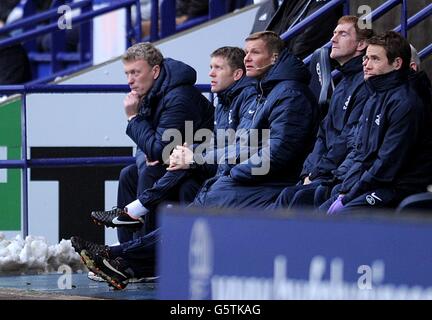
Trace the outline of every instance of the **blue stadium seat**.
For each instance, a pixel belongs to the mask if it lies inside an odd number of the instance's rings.
[[[425,193],[420,193],[409,196],[402,201],[399,205],[396,210],[396,213],[400,213],[408,210],[427,211],[432,211],[432,193],[430,192],[423,192]]]
[[[330,100],[332,95],[333,89],[331,70],[330,57],[330,51],[328,47],[324,47],[316,49],[312,55],[309,66],[309,71],[311,72],[312,76],[310,84],[310,87],[317,99],[320,107],[321,119],[324,118],[327,113]]]

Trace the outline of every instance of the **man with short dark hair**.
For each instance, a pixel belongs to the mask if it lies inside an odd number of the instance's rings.
[[[328,186],[343,178],[342,170],[337,170],[350,151],[351,147],[349,136],[352,132],[352,128],[356,126],[368,95],[364,84],[362,68],[362,58],[367,46],[366,41],[373,35],[373,31],[369,29],[360,29],[358,25],[359,19],[354,16],[344,16],[339,19],[338,24],[333,33],[330,57],[338,62],[342,78],[334,90],[330,103],[328,114],[321,123],[313,151],[309,155],[303,165],[303,169],[300,176],[301,180],[296,186],[289,186],[282,191],[274,204],[269,208],[289,208],[297,206],[313,206],[315,192],[323,182]]]
[[[217,207],[229,207],[242,208],[247,207],[264,208],[275,199],[285,185],[295,183],[305,157],[313,145],[318,124],[318,110],[315,98],[308,87],[310,74],[303,62],[285,49],[283,40],[275,32],[265,31],[249,35],[244,42],[246,55],[244,61],[247,76],[255,78],[257,82],[253,99],[243,102],[240,122],[237,128],[236,140],[225,163],[219,163],[217,179],[206,182],[194,201],[194,206]]]
[[[424,191],[431,180],[432,175],[431,148],[432,137],[430,131],[431,125],[430,110],[424,106],[421,100],[410,86],[408,80],[411,51],[409,43],[399,34],[391,30],[369,40],[367,49],[363,64],[364,76],[370,96],[365,105],[360,122],[360,130],[357,139],[353,164],[341,185],[335,187],[336,195],[323,204],[320,208],[330,214],[344,213],[351,209],[366,207],[372,208],[395,207],[402,199],[411,194]]]

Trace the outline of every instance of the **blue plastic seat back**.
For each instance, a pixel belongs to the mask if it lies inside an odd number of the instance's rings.
[[[316,50],[313,54],[310,61],[309,69],[312,75],[310,87],[316,98],[320,106],[321,118],[324,118],[327,113],[329,103],[333,90],[332,78],[331,73],[330,55],[329,48],[323,47]]]

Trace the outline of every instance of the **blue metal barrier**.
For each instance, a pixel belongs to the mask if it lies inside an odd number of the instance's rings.
[[[419,55],[420,59],[423,59],[432,54],[432,43],[430,44],[419,52]]]
[[[17,36],[5,39],[0,41],[0,47],[4,47],[24,41],[32,39],[37,36],[54,31],[59,28],[58,27],[57,23],[51,23],[38,29],[34,29],[28,32],[25,32]],[[137,1],[139,2],[139,0],[121,0],[123,2],[116,3],[104,8],[94,10],[90,12],[83,14],[78,17],[72,19],[71,24],[80,24],[88,21],[95,17],[99,16],[118,9],[136,4]],[[135,39],[139,39],[142,37],[139,35],[135,35]]]
[[[29,17],[23,18],[6,25],[0,29],[0,35],[8,34],[21,28],[27,27],[30,25],[34,26],[39,23],[49,19],[56,18],[58,19],[59,15],[57,12],[57,8],[51,9],[41,13],[33,15]],[[90,0],[83,0],[79,2],[73,3],[69,5],[71,9],[78,9],[93,2]]]
[[[0,168],[22,168],[27,167],[31,168],[36,167],[62,167],[73,166],[71,167],[80,166],[111,165],[130,164],[135,162],[135,157],[126,157],[116,156],[114,157],[92,157],[70,158],[55,158],[39,159],[19,160],[0,160]]]
[[[126,39],[127,47],[142,40],[141,35],[141,11],[136,9],[136,23],[132,27],[131,8],[134,4],[138,9],[140,5],[140,0],[117,0],[113,2],[108,0],[84,0],[67,4],[72,9],[82,9],[83,13],[78,17],[72,19],[72,24],[81,24],[81,40],[79,53],[64,53],[64,42],[65,32],[58,30],[57,21],[59,17],[57,7],[16,21],[0,29],[0,35],[22,29],[22,33],[0,41],[0,47],[26,41],[29,51],[29,56],[32,61],[45,62],[51,62],[51,76],[33,80],[32,83],[43,83],[54,79],[59,76],[70,73],[77,68],[66,70],[64,64],[68,62],[79,62],[83,69],[92,61],[91,24],[94,17],[116,10],[123,7],[126,9]],[[215,0],[209,0],[209,15],[190,20],[176,27],[175,20],[175,0],[166,0],[161,3],[162,10],[159,10],[159,0],[152,0],[151,29],[149,41],[156,41],[161,37],[165,37],[192,27],[206,21],[220,16],[227,13],[227,5],[225,1]],[[36,48],[35,37],[52,32],[62,33],[62,37],[52,37],[51,54],[35,52]],[[92,4],[103,4],[104,2],[109,6],[92,11]],[[36,28],[34,26],[47,20],[51,20],[50,24]],[[237,8],[248,4],[248,0],[235,5]],[[158,32],[158,23],[160,17],[161,33]],[[58,1],[53,4],[58,5],[66,1]],[[88,37],[87,41],[83,41],[84,35]],[[30,7],[34,4],[29,2]]]
[[[432,4],[429,4],[424,8],[408,19],[407,24],[407,30],[408,30],[415,26],[427,18],[432,15]],[[393,30],[400,33],[402,29],[402,26],[400,25]]]
[[[87,0],[76,3],[68,4],[71,9],[81,8],[82,12],[80,16],[72,18],[71,23],[77,25],[81,25],[81,41],[79,53],[75,54],[59,52],[61,45],[54,43],[60,40],[52,38],[52,49],[51,54],[34,54],[32,51],[29,56],[39,61],[52,61],[51,75],[63,69],[59,61],[78,61],[82,64],[88,62],[92,62],[92,47],[90,33],[91,35],[91,23],[93,18],[125,7],[129,13],[128,16],[126,38],[127,36],[127,47],[133,43],[141,41],[141,17],[140,10],[137,10],[136,24],[132,28],[130,9],[134,4],[139,6],[140,0],[119,0],[102,8],[94,10],[92,8],[92,1]],[[4,28],[0,29],[0,34],[8,33],[17,30],[23,29],[22,33],[0,40],[0,48],[22,42],[34,40],[37,36],[60,31],[58,25],[57,21],[59,17],[58,8],[54,8],[44,12],[21,20],[10,24]],[[51,19],[49,24],[34,29],[35,24],[46,20]],[[87,41],[83,41],[84,35],[87,35]]]
[[[328,3],[309,16],[293,27],[288,31],[282,34],[281,37],[283,40],[287,41],[293,38],[298,35],[302,32],[311,24],[317,21],[322,15],[327,13],[334,9],[338,6],[342,4],[346,4],[349,0],[333,0]]]
[[[408,30],[412,28],[425,19],[432,15],[432,4],[428,5],[413,16],[408,19],[407,12],[407,4],[406,0],[389,0],[371,12],[371,14],[364,17],[367,21],[369,19],[373,22],[398,5],[402,3],[401,24],[393,30],[399,32],[405,37],[406,37]],[[281,35],[281,38],[286,41],[294,37],[299,34],[307,28],[309,24],[315,22],[321,15],[326,13],[347,0],[335,0],[328,3],[310,16],[288,31]],[[431,48],[431,44],[419,52],[421,60],[432,53]],[[312,54],[303,60],[305,64],[309,64]],[[331,47],[331,40],[322,47]]]
[[[432,257],[431,253],[432,221],[428,215],[420,217],[412,212],[403,216],[396,216],[387,212],[364,211],[362,216],[354,213],[337,217],[324,217],[304,211],[271,211],[193,208],[163,208],[158,215],[163,240],[157,245],[158,268],[160,279],[157,299],[228,300],[273,300],[368,299],[395,300],[432,299]]]
[[[23,237],[28,236],[28,168],[37,167],[56,167],[79,166],[112,165],[129,164],[135,162],[134,157],[100,157],[78,158],[60,158],[38,159],[28,159],[27,144],[27,117],[26,113],[27,109],[27,94],[34,93],[91,93],[122,92],[127,93],[130,89],[128,85],[89,85],[82,84],[78,85],[22,85],[0,86],[0,94],[6,94],[17,93],[22,94],[21,117],[21,160],[0,160],[0,168],[21,168],[23,173],[22,179],[23,223]],[[202,92],[210,92],[210,85],[198,84],[195,86]]]

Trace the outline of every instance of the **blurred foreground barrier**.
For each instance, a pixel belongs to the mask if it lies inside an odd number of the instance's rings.
[[[423,217],[409,218],[392,214],[382,215],[373,214],[338,217],[320,217],[309,215],[242,212],[232,213],[174,208],[165,210],[161,213],[162,241],[159,250],[159,269],[161,276],[158,298],[163,299],[396,299],[432,299],[432,219]]]

